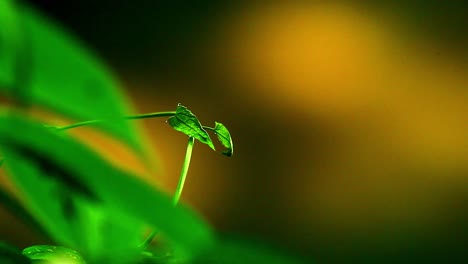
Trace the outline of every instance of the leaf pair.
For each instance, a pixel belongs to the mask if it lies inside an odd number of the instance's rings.
[[[228,149],[221,153],[231,158],[233,151],[233,146],[232,139],[228,130],[222,123],[215,122],[215,128],[206,127],[202,125],[196,116],[186,107],[180,104],[179,104],[176,110],[175,115],[167,120],[168,124],[176,130],[196,139],[203,143],[207,145],[212,149],[215,150],[214,145],[209,135],[205,129],[212,130],[217,136],[222,145]]]

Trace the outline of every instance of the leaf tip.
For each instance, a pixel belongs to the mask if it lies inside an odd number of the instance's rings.
[[[210,141],[209,146],[213,151],[216,151],[214,144],[211,142]]]

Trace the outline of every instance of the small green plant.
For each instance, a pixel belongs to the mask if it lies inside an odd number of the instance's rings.
[[[206,130],[212,131],[217,136],[219,141],[227,149],[222,152],[222,154],[230,158],[233,154],[233,142],[229,131],[222,123],[216,122],[214,128],[202,125],[196,116],[186,107],[179,103],[175,111],[157,112],[137,115],[125,116],[124,119],[140,119],[164,117],[169,117],[167,123],[176,130],[185,134],[188,136],[188,143],[184,160],[181,170],[177,187],[172,201],[175,207],[177,205],[180,199],[188,172],[195,140],[196,139],[204,144],[208,145],[211,149],[216,150],[210,136]],[[109,120],[101,120],[91,120],[77,123],[65,126],[55,126],[45,125],[45,127],[61,131],[94,124],[104,122],[109,122]],[[146,240],[139,246],[144,249],[151,243],[157,233],[156,231],[152,231]],[[0,160],[0,165],[4,161]]]
[[[188,143],[183,164],[180,172],[179,181],[172,200],[172,204],[176,206],[180,200],[189,168],[195,139],[207,145],[215,151],[215,148],[210,136],[206,130],[213,132],[218,138],[220,142],[226,149],[221,153],[230,158],[233,154],[233,144],[231,136],[228,130],[222,123],[216,122],[214,128],[202,125],[196,116],[185,106],[178,104],[176,111],[160,112],[128,116],[122,117],[127,120],[163,117],[169,117],[166,122],[177,131],[181,132],[188,136]],[[24,249],[22,254],[33,261],[45,261],[52,264],[65,263],[82,264],[86,263],[85,261],[77,251],[65,247],[44,245],[36,245]],[[104,122],[112,122],[112,120],[102,119],[96,119],[63,126],[59,126],[43,125],[49,129],[58,132]],[[149,235],[138,247],[141,251],[141,256],[148,260],[152,259],[153,255],[150,251],[146,251],[157,233],[154,229]],[[9,249],[9,256],[13,256],[13,259],[20,259],[21,256],[13,254],[14,250]],[[5,159],[0,159],[0,167],[3,163]],[[158,260],[157,257],[152,260]]]
[[[15,188],[21,199],[0,186],[0,202],[2,206],[32,229],[50,239],[54,245],[32,245],[21,250],[1,241],[11,239],[0,238],[0,264],[176,264],[200,264],[204,263],[235,264],[265,263],[272,264],[300,263],[294,257],[286,256],[259,243],[253,243],[246,240],[229,238],[219,234],[192,209],[179,202],[187,175],[194,145],[196,140],[215,149],[209,133],[214,133],[225,150],[221,153],[230,158],[233,154],[233,143],[229,131],[223,124],[216,122],[214,127],[203,126],[192,112],[184,106],[178,105],[175,111],[126,116],[124,114],[133,112],[113,75],[109,73],[104,65],[75,39],[61,28],[23,1],[0,0],[0,94],[13,103],[0,106],[0,164],[6,178]],[[67,134],[60,131],[94,124],[108,136],[116,139],[134,152],[139,159],[148,160],[145,138],[139,133],[137,124],[125,120],[151,118],[166,117],[170,126],[188,136],[188,143],[176,191],[172,198],[157,188],[148,184],[132,173],[116,167],[86,145]],[[51,126],[45,127],[42,121],[27,115],[30,105],[72,120],[90,120],[62,127]],[[148,230],[155,230],[145,237]],[[152,243],[157,233],[158,240]]]

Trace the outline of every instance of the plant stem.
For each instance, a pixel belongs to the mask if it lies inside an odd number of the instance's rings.
[[[182,193],[182,192],[189,167],[193,148],[195,139],[193,138],[195,137],[189,137],[184,161],[180,174],[178,185],[175,192],[173,199],[173,201],[174,207],[178,202]]]
[[[165,112],[157,112],[144,114],[125,116],[124,118],[128,120],[135,119],[141,119],[157,117],[168,117],[173,116],[177,113],[174,111],[167,111]]]
[[[211,131],[215,132],[215,128],[210,127],[206,126],[202,126],[203,129],[207,130],[211,130]]]
[[[106,121],[104,120],[88,120],[90,121],[86,121],[77,123],[70,125],[58,127],[56,127],[58,131],[59,130],[66,130],[78,127],[83,126],[89,125],[102,122]]]
[[[125,116],[126,117],[122,117],[127,120],[138,119],[142,119],[158,117],[168,117],[173,116],[177,113],[174,111],[169,111],[165,112],[157,112],[144,114]],[[77,123],[65,126],[57,127],[58,130],[65,130],[74,128],[103,122],[109,121],[111,120],[101,119],[97,119],[95,120],[91,120]]]
[[[184,160],[180,174],[178,185],[175,192],[173,199],[173,204],[175,207],[178,203],[180,199],[183,189],[186,177],[187,176],[190,163],[194,144],[195,140],[194,137],[189,137],[185,156]],[[142,248],[147,248],[150,244],[158,232],[154,229],[150,234],[140,246]]]

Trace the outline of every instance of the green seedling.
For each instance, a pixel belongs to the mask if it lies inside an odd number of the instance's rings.
[[[127,116],[123,117],[128,120],[137,119],[155,118],[160,117],[169,117],[167,123],[175,130],[185,134],[188,136],[188,143],[184,160],[181,170],[178,183],[173,199],[174,206],[176,206],[179,202],[188,172],[194,145],[195,139],[215,150],[215,148],[210,136],[206,130],[212,131],[217,137],[220,142],[226,149],[221,153],[230,158],[233,154],[233,144],[231,136],[227,128],[222,123],[216,122],[214,128],[202,125],[196,116],[186,107],[180,104],[179,103],[175,111],[158,112],[145,114]],[[46,127],[60,131],[67,130],[84,126],[105,122],[109,122],[111,120],[97,119],[77,123],[65,126],[51,126],[47,125]],[[156,230],[151,232],[151,233],[140,246],[142,248],[147,248],[157,234]]]
[[[157,112],[144,114],[126,116],[122,118],[129,120],[136,119],[142,119],[162,117],[169,117],[168,124],[176,130],[196,139],[203,143],[208,145],[211,149],[215,150],[212,140],[206,130],[212,131],[218,138],[219,142],[227,149],[221,153],[226,156],[231,157],[233,153],[233,144],[232,139],[228,130],[222,123],[216,122],[214,128],[202,125],[196,116],[186,107],[180,104],[178,104],[176,111]],[[106,119],[97,119],[95,120],[90,120],[64,126],[57,126],[46,125],[44,126],[58,131],[71,129],[94,124],[113,121]]]
[[[195,141],[199,141],[215,150],[210,136],[213,132],[225,149],[222,154],[230,157],[233,153],[233,143],[229,132],[223,124],[215,122],[214,126],[204,126],[190,110],[179,104],[174,111],[125,116],[131,110],[115,77],[104,64],[61,27],[24,1],[0,0],[0,91],[7,102],[13,102],[0,109],[0,164],[3,176],[10,180],[21,199],[0,186],[0,208],[6,209],[42,237],[48,237],[55,245],[34,245],[22,250],[0,242],[0,264],[95,264],[99,263],[120,264],[186,264],[191,263],[248,264],[252,263],[287,264],[301,263],[293,257],[265,247],[261,243],[224,237],[199,217],[195,211],[182,205],[178,205],[187,175]],[[56,132],[97,124],[110,136],[129,147],[140,158],[149,162],[142,138],[133,124],[122,120],[167,117],[167,123],[176,130],[188,136],[188,144],[177,187],[172,200],[160,190],[149,185],[131,173],[115,166],[90,148],[73,138]],[[88,121],[60,127],[50,126],[50,130],[44,129],[40,121],[25,114],[29,106],[46,109],[64,117]],[[155,246],[149,247],[155,235],[155,231],[142,242],[141,235],[148,225],[157,229],[163,239]]]

